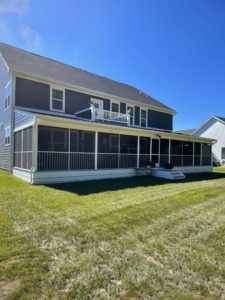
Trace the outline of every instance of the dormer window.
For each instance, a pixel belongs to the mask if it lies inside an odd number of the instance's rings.
[[[51,91],[50,108],[51,110],[60,112],[64,112],[65,110],[65,91],[63,89],[53,88],[52,86]]]
[[[6,85],[5,89],[4,102],[5,100],[4,105],[5,109],[8,109],[9,105],[10,107],[11,101],[11,81]]]

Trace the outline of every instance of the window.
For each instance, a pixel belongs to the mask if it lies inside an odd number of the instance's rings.
[[[64,90],[57,89],[55,88],[51,88],[51,105],[50,109],[55,111],[64,112],[65,110],[65,103]]]
[[[5,129],[5,145],[9,145],[10,144],[10,140],[11,132],[10,133],[11,129],[11,126],[7,126]]]
[[[117,102],[111,102],[111,111],[114,112],[119,112],[119,103]]]
[[[5,100],[4,106],[6,110],[10,105],[11,101],[11,82],[10,82],[6,85],[5,89],[5,93],[4,102]]]
[[[127,106],[127,112],[130,116],[130,124],[131,126],[134,125],[134,107],[132,106]]]
[[[221,159],[225,159],[225,148],[221,148]]]
[[[141,127],[146,127],[147,125],[147,110],[145,109],[141,109],[140,114],[141,112]]]

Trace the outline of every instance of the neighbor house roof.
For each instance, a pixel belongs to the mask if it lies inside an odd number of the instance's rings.
[[[211,116],[210,118],[206,120],[206,121],[193,131],[193,135],[197,135],[197,132],[211,120],[214,119],[221,122],[225,124],[225,119],[224,117],[216,116]]]
[[[185,129],[187,130],[174,131],[177,133],[189,135],[192,135],[196,129]]]
[[[54,81],[77,86],[82,88],[116,96],[124,99],[131,100],[173,113],[175,113],[174,110],[136,88],[129,85],[112,80],[80,69],[42,56],[25,51],[3,43],[0,43],[0,51],[4,59],[10,70],[20,73],[40,78],[45,78],[50,81]]]

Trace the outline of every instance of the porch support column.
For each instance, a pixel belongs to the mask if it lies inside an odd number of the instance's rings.
[[[160,156],[161,152],[161,138],[159,138],[159,142],[158,153],[158,161],[160,167],[160,158],[161,154]]]
[[[150,158],[150,162],[152,162],[152,136],[150,139],[150,154],[149,152]]]
[[[96,130],[95,135],[95,170],[97,170],[98,166],[98,133]]]
[[[171,161],[171,139],[169,139],[169,146],[168,153],[169,151],[168,162],[170,165]]]
[[[32,170],[33,172],[37,171],[38,167],[38,126],[36,122],[35,123],[33,126],[32,139],[33,143],[32,152]]]
[[[140,136],[138,136],[137,143],[137,168],[139,168],[140,162],[139,164],[140,160]]]

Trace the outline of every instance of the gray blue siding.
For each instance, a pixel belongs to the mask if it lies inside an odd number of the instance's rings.
[[[10,126],[11,124],[11,105],[6,111],[5,108],[5,88],[6,84],[10,81],[11,77],[11,73],[10,75],[1,55],[0,56],[0,124],[2,124],[2,126],[0,126],[0,168],[9,171],[11,171],[11,142],[10,145],[5,145],[5,127]]]
[[[16,78],[16,91],[15,100],[16,106],[47,111],[50,111],[50,85],[34,81],[21,78]],[[69,89],[65,89],[65,114],[73,115],[78,112],[86,109],[90,107],[91,98],[95,98],[99,99],[103,101],[103,110],[110,110],[110,100],[104,98],[78,92]],[[169,114],[148,109],[148,127],[168,130],[172,130],[173,116]],[[135,105],[135,126],[140,126],[140,107]],[[91,119],[91,112],[87,111],[77,116],[82,118]],[[120,113],[126,113],[126,103],[120,102]]]
[[[23,111],[15,110],[14,115],[14,128],[17,128],[23,126],[32,122],[34,122],[35,118],[35,115],[32,113],[27,112]]]
[[[172,115],[161,112],[150,110],[148,110],[148,127],[150,127],[162,129],[171,130],[173,129],[173,117]]]

